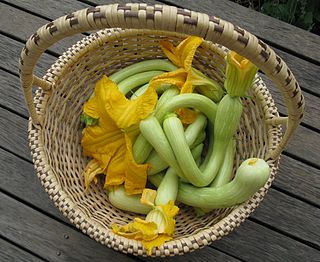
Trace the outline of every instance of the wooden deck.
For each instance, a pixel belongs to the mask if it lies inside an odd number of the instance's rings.
[[[278,174],[266,198],[250,218],[231,234],[203,249],[183,256],[163,259],[167,261],[249,261],[255,262],[278,261],[297,262],[320,261],[320,101],[320,37],[277,20],[247,9],[226,0],[205,0],[201,1],[184,0],[180,1],[159,1],[220,17],[246,29],[271,45],[274,49],[286,62],[292,70],[303,89],[306,102],[306,111],[304,119],[295,136],[283,153]],[[96,242],[80,232],[56,209],[41,186],[34,171],[27,139],[27,129],[28,115],[20,88],[18,73],[18,58],[27,38],[41,26],[56,18],[76,10],[96,5],[111,3],[111,1],[90,0],[41,0],[7,0],[0,3],[1,16],[0,53],[0,158],[0,261],[144,261],[149,259],[129,256],[112,250]],[[43,75],[56,58],[68,47],[84,36],[80,35],[63,41],[51,48],[43,55],[36,71],[38,75]],[[287,114],[279,93],[268,80],[264,78],[278,104],[281,114]],[[154,4],[158,1],[140,1]],[[121,0],[116,2],[123,3],[128,1]]]

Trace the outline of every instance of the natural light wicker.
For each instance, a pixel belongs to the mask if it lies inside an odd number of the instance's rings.
[[[276,174],[278,167],[279,156],[291,135],[301,120],[304,108],[304,101],[299,87],[293,75],[284,62],[264,43],[246,31],[216,17],[170,6],[138,4],[121,5],[115,4],[81,10],[58,19],[40,28],[28,41],[22,52],[20,62],[20,73],[22,85],[30,114],[29,129],[29,138],[31,151],[37,174],[43,186],[55,204],[66,217],[86,234],[105,245],[126,253],[137,255],[147,255],[140,242],[115,235],[110,229],[113,223],[125,224],[137,215],[116,209],[109,202],[105,191],[101,185],[94,185],[85,193],[82,172],[88,160],[82,156],[80,116],[83,104],[91,94],[95,83],[104,74],[108,75],[128,65],[141,60],[164,57],[158,43],[159,39],[167,39],[176,44],[189,34],[201,36],[206,40],[197,50],[193,65],[218,82],[223,83],[225,66],[224,57],[226,48],[234,50],[252,61],[267,75],[282,92],[288,111],[288,117],[279,117],[277,109],[267,88],[260,77],[256,77],[251,93],[253,99],[243,99],[245,108],[237,136],[236,168],[246,158],[255,156],[267,159],[272,171],[269,181],[249,201],[233,208],[216,210],[203,217],[196,217],[192,208],[180,205],[181,209],[176,219],[177,223],[174,239],[153,252],[152,256],[169,256],[187,253],[203,247],[228,234],[249,216],[262,201]],[[42,79],[33,75],[34,67],[42,53],[55,42],[73,34],[98,29],[102,30],[92,34],[71,47],[54,63]],[[286,130],[283,136],[280,124],[286,124]],[[39,87],[34,98],[32,91],[33,86]]]

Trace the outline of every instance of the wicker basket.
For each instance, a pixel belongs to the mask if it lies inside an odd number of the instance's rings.
[[[126,253],[137,255],[147,255],[140,242],[127,239],[112,233],[109,226],[113,223],[125,224],[137,215],[119,210],[110,204],[105,192],[101,186],[93,186],[86,193],[81,175],[87,160],[83,157],[80,143],[81,137],[81,127],[79,118],[83,104],[91,95],[95,82],[104,74],[108,75],[128,65],[141,60],[165,57],[159,48],[158,39],[166,39],[177,43],[190,34],[202,37],[206,40],[198,49],[194,61],[194,66],[212,78],[222,83],[224,79],[225,62],[224,57],[226,48],[234,50],[252,61],[267,75],[282,92],[288,111],[288,117],[279,117],[277,109],[269,92],[260,77],[256,77],[252,90],[253,99],[243,100],[245,107],[238,134],[236,161],[235,168],[246,158],[256,156],[267,159],[273,173],[267,183],[249,201],[233,208],[216,210],[200,218],[195,215],[192,209],[181,205],[181,211],[177,217],[177,224],[174,239],[153,252],[153,256],[170,256],[190,252],[203,247],[228,234],[249,216],[262,201],[276,174],[280,154],[302,117],[304,106],[304,101],[299,87],[293,75],[281,58],[263,42],[244,30],[216,17],[170,6],[138,4],[121,5],[115,4],[81,10],[58,19],[40,28],[27,42],[21,54],[20,71],[22,85],[31,117],[29,123],[29,138],[31,151],[37,174],[43,186],[55,204],[66,217],[86,234],[105,245]],[[102,30],[92,34],[68,49],[52,66],[42,79],[33,75],[34,66],[44,51],[54,43],[63,38],[78,33],[98,29]],[[40,87],[33,99],[32,86]],[[287,126],[284,135],[281,130],[282,124]]]

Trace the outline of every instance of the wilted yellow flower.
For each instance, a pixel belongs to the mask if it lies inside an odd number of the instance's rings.
[[[105,183],[105,187],[113,185],[119,185],[123,183],[128,194],[134,194],[141,193],[145,186],[148,166],[147,164],[137,164],[133,158],[132,149],[132,141],[139,133],[139,129],[138,125],[140,121],[148,116],[153,110],[157,101],[157,95],[154,89],[150,88],[141,96],[134,100],[128,100],[118,89],[115,83],[111,81],[108,77],[105,76],[96,83],[94,94],[84,105],[84,113],[89,116],[99,120],[98,125],[88,126],[84,129],[81,143],[85,155],[94,158],[97,162],[90,162],[84,173],[85,177],[85,183],[87,188],[97,174],[102,173],[106,175]]]
[[[189,36],[181,42],[179,44],[176,48],[171,42],[167,41],[160,41],[160,45],[163,51],[166,55],[175,65],[188,71],[191,69],[193,58],[195,54],[197,48],[202,44],[203,40],[202,38],[195,36]]]
[[[157,191],[155,190],[150,189],[146,188],[145,188],[142,193],[142,195],[140,199],[140,202],[143,204],[151,206],[154,206],[155,198],[156,200]]]
[[[171,84],[176,86],[180,89],[180,93],[192,93],[195,87],[199,88],[199,91],[207,96],[217,103],[223,97],[223,91],[218,83],[208,78],[199,71],[192,67],[192,63],[196,50],[204,40],[202,38],[194,36],[190,36],[184,40],[176,47],[171,42],[165,41],[160,41],[161,48],[166,55],[174,64],[180,68],[175,71],[162,74],[153,78],[150,84],[156,88],[162,84]],[[179,117],[184,124],[190,124],[195,120],[196,114],[194,110],[184,108],[176,111]]]
[[[258,68],[251,62],[247,59],[233,51],[229,51],[226,58],[227,63],[226,70],[226,79],[224,84],[225,88],[230,96],[245,96],[246,92],[250,87],[255,76],[258,70]]]
[[[140,240],[150,256],[154,247],[159,247],[167,241],[171,240],[174,233],[175,225],[175,221],[174,216],[178,213],[179,209],[177,206],[175,206],[173,201],[169,201],[166,205],[153,206],[153,208],[147,215],[145,220],[139,218],[135,218],[134,221],[123,226],[113,225],[112,228],[113,232],[117,234],[131,239]]]

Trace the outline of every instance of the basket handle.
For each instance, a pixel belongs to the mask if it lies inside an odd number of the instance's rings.
[[[292,73],[285,63],[270,47],[250,33],[230,23],[216,17],[188,10],[165,5],[129,4],[122,5],[118,4],[107,5],[87,8],[59,18],[43,26],[29,38],[21,54],[20,63],[20,78],[26,101],[33,124],[41,126],[41,117],[37,112],[33,102],[32,85],[38,86],[46,90],[51,90],[53,83],[35,76],[33,72],[35,65],[42,54],[49,46],[68,36],[87,31],[108,28],[123,28],[148,29],[170,31],[199,36],[209,41],[215,42],[235,51],[250,60],[266,74],[282,92],[287,108],[288,118],[275,118],[268,120],[270,124],[287,123],[287,128],[283,137],[277,148],[268,153],[268,158],[274,159],[278,157],[299,124],[303,115],[304,107],[304,100],[299,86]]]

